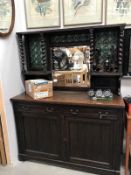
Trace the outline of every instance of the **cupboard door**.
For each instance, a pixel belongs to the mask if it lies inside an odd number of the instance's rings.
[[[65,117],[66,123],[66,132],[67,142],[66,146],[67,152],[68,153],[67,160],[73,163],[90,166],[108,169],[119,170],[120,164],[119,166],[120,154],[120,133],[119,129],[120,125],[119,121],[117,120],[117,116],[110,116],[112,117],[101,115],[98,119],[87,118],[80,116],[75,116]]]
[[[40,113],[37,111],[36,113],[26,112],[21,112],[16,114],[17,129],[18,135],[19,151],[20,155],[24,155],[23,154],[27,157],[25,158],[32,158],[36,160],[45,159],[60,159],[61,153],[61,142],[60,135],[61,131],[60,126],[60,119],[57,114],[44,113]]]

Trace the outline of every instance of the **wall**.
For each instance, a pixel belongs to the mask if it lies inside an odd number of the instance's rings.
[[[14,0],[16,9],[15,7],[16,12],[15,19],[15,24],[12,34],[5,38],[0,38],[0,78],[2,85],[4,99],[4,103],[6,116],[6,121],[8,133],[9,143],[11,162],[11,164],[15,165],[18,161],[18,157],[17,159],[18,152],[16,134],[16,130],[15,125],[14,116],[10,99],[12,97],[23,92],[24,90],[23,82],[22,81],[21,76],[20,63],[19,59],[17,43],[16,38],[16,32],[22,31],[26,31],[26,23],[24,9],[24,0]]]
[[[8,133],[9,142],[11,158],[11,162],[12,164],[16,164],[18,160],[17,157],[17,147],[16,132],[14,119],[10,98],[24,91],[23,85],[21,80],[20,65],[19,61],[18,50],[16,40],[15,32],[18,30],[24,30],[25,28],[25,24],[24,15],[21,13],[24,13],[24,10],[22,10],[23,4],[23,0],[16,0],[15,3],[17,8],[16,9],[16,17],[14,29],[12,33],[9,37],[4,38],[0,38],[0,80],[2,81],[2,85],[4,96],[4,102],[5,108],[6,118]],[[23,20],[23,24],[22,22]]]
[[[131,96],[131,77],[123,77],[121,80],[121,95],[124,97]]]

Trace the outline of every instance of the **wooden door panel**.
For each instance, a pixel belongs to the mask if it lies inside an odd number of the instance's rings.
[[[68,118],[66,119],[68,128],[67,131],[68,143],[69,161],[82,164],[91,165],[98,167],[107,168],[113,168],[113,156],[114,152],[113,148],[115,143],[115,131],[114,129],[115,125],[115,121],[107,120],[94,119],[76,118]]]
[[[19,129],[19,132],[22,132],[22,128],[23,128],[24,140],[20,141],[21,144],[21,141],[23,145],[23,149],[21,149],[23,153],[32,156],[38,156],[44,158],[51,158],[60,159],[61,150],[60,147],[61,143],[60,134],[61,133],[60,128],[60,120],[58,120],[58,117],[54,115],[48,116],[46,113],[46,116],[40,116],[42,115],[38,113],[37,116],[34,114],[29,113],[27,114],[23,114],[19,116],[19,121],[21,129]]]

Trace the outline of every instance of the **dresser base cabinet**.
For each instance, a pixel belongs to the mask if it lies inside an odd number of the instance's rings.
[[[95,103],[85,98],[85,100],[83,99],[83,103],[79,100],[83,98],[81,97],[76,102],[76,97],[74,93],[71,99],[71,93],[57,92],[55,96],[50,98],[37,101],[33,100],[29,97],[25,95],[23,95],[12,98],[12,100],[14,111],[17,130],[18,141],[19,151],[19,160],[29,160],[42,161],[48,163],[52,163],[56,165],[78,169],[93,173],[107,175],[120,174],[121,149],[122,145],[123,123],[124,105],[120,97],[115,101],[102,103],[98,102]],[[80,93],[82,94],[84,98],[84,93]],[[64,101],[68,99],[69,102]],[[64,96],[67,98],[64,100]],[[68,98],[69,95],[70,100]]]

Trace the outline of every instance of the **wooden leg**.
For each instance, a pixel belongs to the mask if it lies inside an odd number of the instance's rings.
[[[129,142],[130,136],[127,132],[126,134],[126,153],[125,166],[125,175],[128,175],[128,169],[129,155]]]
[[[0,119],[0,157],[1,161],[0,162],[3,164],[1,165],[6,165],[7,161],[6,162],[5,148],[3,147],[5,147],[3,139],[3,134],[2,130],[1,117]]]

